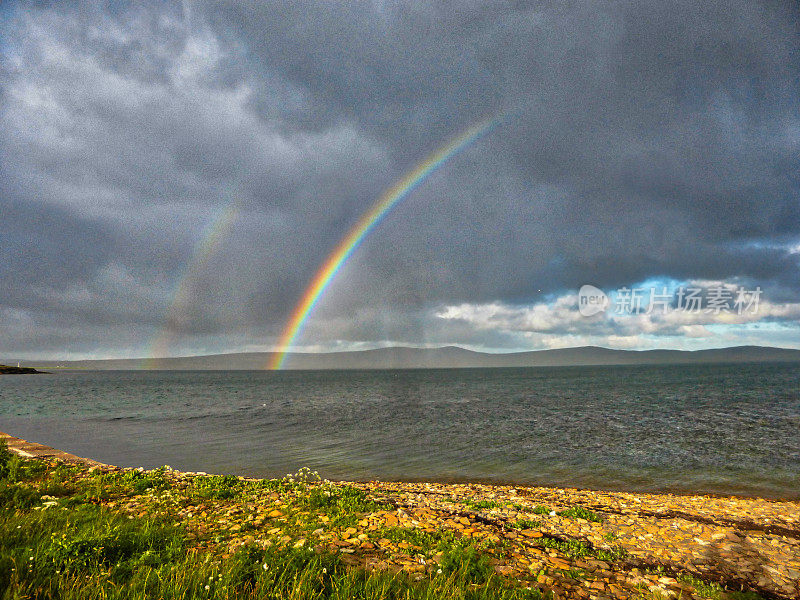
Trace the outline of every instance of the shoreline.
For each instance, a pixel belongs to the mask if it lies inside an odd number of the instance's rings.
[[[314,544],[319,551],[332,553],[369,570],[403,571],[411,576],[429,575],[436,556],[417,557],[414,544],[388,538],[400,531],[410,540],[445,533],[458,539],[502,544],[505,549],[493,568],[498,575],[554,592],[556,598],[638,598],[636,590],[684,598],[735,598],[731,595],[703,596],[701,590],[716,589],[721,595],[748,589],[763,598],[788,599],[800,598],[800,501],[704,495],[642,493],[471,483],[353,481],[325,483],[333,490],[353,489],[383,507],[360,515],[360,521],[349,528],[329,528],[322,520],[314,532],[297,533],[297,496],[242,497],[237,503],[221,499],[173,510],[172,516],[191,530],[195,540],[222,539],[230,552],[245,544]],[[165,470],[143,471],[109,465],[0,433],[11,451],[28,459],[71,464],[88,477],[91,473],[126,474],[161,474],[179,494],[203,481],[273,482],[278,481]],[[108,507],[135,515],[149,509],[149,496],[111,502]],[[256,512],[255,521],[240,511],[243,505]]]
[[[800,503],[800,491],[794,496],[765,495],[742,493],[730,493],[707,491],[695,491],[682,489],[644,490],[631,487],[582,487],[578,486],[494,480],[477,477],[452,478],[411,477],[407,478],[370,479],[350,478],[339,481],[357,484],[368,484],[378,481],[386,483],[404,484],[473,485],[502,488],[521,488],[563,490],[578,493],[582,492],[597,493],[621,493],[638,495],[655,496],[706,498],[750,500],[761,500],[769,502],[777,502]],[[114,469],[132,469],[137,467],[114,465],[69,453],[38,442],[32,442],[0,431],[0,441],[6,439],[10,449],[14,446],[32,454],[19,454],[26,457],[51,457],[75,464],[84,463],[91,466],[101,466]],[[271,475],[243,475],[234,472],[230,474],[247,479],[269,479]],[[194,471],[181,471],[189,474]],[[145,470],[151,470],[158,467],[153,467]],[[206,474],[203,470],[197,472]]]

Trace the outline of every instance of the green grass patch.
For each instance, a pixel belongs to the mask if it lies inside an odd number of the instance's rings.
[[[149,471],[136,469],[108,472],[99,472],[95,477],[95,482],[112,494],[131,495],[139,495],[151,491],[160,491],[168,489],[171,485],[169,480],[166,476],[166,467]]]
[[[365,491],[350,485],[337,486],[325,484],[319,484],[308,488],[305,492],[299,494],[296,499],[296,503],[300,508],[311,511],[317,514],[323,514],[329,517],[331,526],[340,527],[354,526],[363,514],[388,509],[388,505],[373,501]]]
[[[444,577],[456,576],[461,580],[469,584],[487,584],[494,575],[490,552],[498,546],[496,544],[476,542],[458,537],[451,531],[440,531],[429,533],[418,529],[397,527],[380,530],[378,536],[388,539],[397,544],[403,542],[409,543],[412,549],[425,554],[441,553],[439,565]]]
[[[243,489],[242,481],[238,477],[231,475],[213,475],[211,476],[200,476],[193,478],[190,485],[187,490],[187,493],[193,501],[232,499],[242,493]]]
[[[198,477],[173,486],[166,470],[94,473],[66,466],[43,468],[0,451],[0,599],[9,600],[143,600],[151,598],[187,600],[213,598],[225,600],[292,599],[431,600],[441,598],[460,600],[543,600],[541,593],[495,575],[492,564],[493,545],[457,538],[453,532],[426,533],[413,529],[382,530],[383,536],[442,554],[436,571],[417,582],[405,574],[375,573],[347,566],[338,555],[315,552],[309,548],[246,546],[229,555],[226,546],[197,547],[173,518],[129,515],[98,505],[96,499],[116,496],[136,498],[142,509],[140,515],[150,514],[146,507],[159,500],[156,492],[168,489],[176,496],[184,494],[183,501],[199,498],[224,501],[279,487],[291,502],[307,512],[311,520],[319,513],[346,520],[384,507],[358,488],[305,481],[275,480],[280,484],[244,481],[234,477]]]
[[[542,523],[540,520],[520,519],[510,524],[511,527],[518,529],[535,529],[541,527]]]
[[[0,441],[0,480],[4,480],[8,478],[10,468],[9,464],[12,458],[12,453],[8,450],[6,441],[4,439]]]
[[[542,515],[548,515],[553,511],[550,507],[542,505],[537,505],[537,506],[533,508],[531,512],[535,514]]]
[[[347,567],[336,555],[315,553],[309,549],[245,547],[228,557],[212,553],[186,553],[179,530],[170,525],[147,520],[122,518],[97,507],[81,507],[67,511],[52,510],[23,515],[4,513],[0,519],[0,597],[62,600],[115,599],[143,600],[147,598],[181,599],[218,598],[224,599],[293,598],[432,600],[436,598],[518,600],[540,600],[544,596],[537,590],[528,590],[495,577],[487,557],[474,548],[457,544],[444,553],[441,565],[442,574],[414,582],[403,574],[373,573]]]
[[[391,527],[379,530],[375,535],[380,538],[385,538],[397,544],[403,542],[405,542],[422,552],[427,553],[446,550],[458,542],[459,538],[451,531],[445,530],[441,530],[430,533],[417,528]]]
[[[579,506],[575,506],[559,512],[556,514],[569,518],[581,518],[588,521],[600,523],[602,519],[598,514],[594,512]]]
[[[113,584],[128,581],[137,569],[173,562],[182,556],[183,536],[178,528],[150,520],[133,520],[113,514],[93,504],[64,509],[52,501],[53,505],[36,511],[20,512],[20,506],[0,511],[0,563],[10,567],[0,578],[0,598],[4,589],[11,587],[17,592],[33,593],[33,597],[59,598],[57,581],[63,576],[72,577],[102,578]]]
[[[614,562],[622,559],[629,555],[627,551],[620,547],[616,547],[609,549],[605,549],[595,548],[585,542],[577,540],[570,540],[562,541],[554,538],[542,537],[538,542],[540,546],[547,548],[555,549],[572,558],[581,559],[587,557],[595,558],[609,562]]]
[[[764,600],[762,596],[754,592],[748,591],[734,591],[728,590],[716,582],[706,581],[688,573],[682,573],[676,578],[681,582],[692,586],[698,596],[712,600]]]
[[[477,501],[470,498],[467,498],[462,501],[464,505],[475,510],[481,510],[497,508],[499,505],[497,502],[489,500],[479,500]]]

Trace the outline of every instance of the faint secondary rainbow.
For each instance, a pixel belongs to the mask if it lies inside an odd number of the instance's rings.
[[[493,117],[485,120],[471,127],[459,136],[434,152],[385,192],[368,211],[363,214],[359,220],[339,243],[317,272],[293,312],[281,336],[276,350],[269,360],[268,369],[281,369],[289,349],[301,331],[308,317],[329,284],[342,266],[365,238],[381,221],[393,207],[406,197],[430,175],[454,156],[487,133],[501,121],[501,117]]]
[[[173,289],[163,325],[156,337],[152,340],[141,367],[145,369],[157,368],[159,359],[167,356],[174,331],[178,328],[182,313],[188,307],[191,296],[191,285],[197,274],[202,271],[211,257],[219,247],[221,242],[229,233],[239,214],[239,204],[236,200],[228,202],[222,209],[209,223],[201,234],[183,273],[178,279]]]

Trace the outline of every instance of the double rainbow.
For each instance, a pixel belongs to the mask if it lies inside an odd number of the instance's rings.
[[[281,368],[289,349],[301,331],[310,314],[325,290],[339,270],[370,232],[375,228],[394,206],[406,197],[430,175],[461,151],[490,131],[500,122],[501,118],[493,117],[478,123],[444,146],[434,152],[385,192],[376,202],[359,220],[339,243],[316,273],[293,312],[281,336],[276,350],[271,356],[267,368],[275,370]]]
[[[191,298],[192,284],[196,277],[204,268],[231,230],[239,214],[240,209],[237,201],[233,200],[228,202],[215,218],[211,220],[201,235],[193,250],[191,259],[187,264],[184,272],[177,281],[170,297],[170,302],[167,309],[164,323],[156,337],[151,341],[149,350],[146,354],[147,358],[142,363],[141,368],[148,369],[156,369],[159,364],[159,358],[168,356],[173,333],[177,329],[181,316],[188,306]]]

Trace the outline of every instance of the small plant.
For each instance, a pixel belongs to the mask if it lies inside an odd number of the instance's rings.
[[[5,508],[13,508],[19,510],[26,511],[41,502],[41,494],[35,489],[24,484],[10,483],[4,481],[0,481],[0,509]]]
[[[587,576],[587,572],[582,569],[571,568],[566,570],[561,571],[562,575],[570,578],[576,580],[584,580]]]
[[[0,441],[0,480],[4,480],[8,478],[9,472],[9,463],[12,457],[12,453],[8,450],[6,441],[4,439]]]
[[[618,539],[618,537],[616,533],[612,532],[605,532],[602,537],[607,541],[612,542]]]
[[[310,488],[306,492],[299,495],[296,501],[301,508],[320,512],[328,516],[331,520],[331,524],[335,526],[352,526],[356,524],[361,514],[389,508],[388,506],[375,501],[369,497],[366,492],[350,485],[343,485],[321,484]]]
[[[463,499],[463,504],[468,507],[477,510],[481,510],[497,508],[499,505],[497,502],[488,500],[482,500],[476,501],[470,498]]]
[[[533,529],[541,527],[542,523],[540,520],[535,520],[522,519],[512,522],[510,526],[517,529]]]
[[[241,481],[238,477],[232,475],[203,476],[194,478],[190,488],[190,493],[200,499],[207,499],[220,500],[233,498],[239,494],[242,488]]]
[[[469,584],[486,584],[493,574],[493,569],[489,561],[489,557],[475,546],[461,542],[458,542],[448,547],[443,553],[440,563],[442,571],[445,576],[456,574]]]
[[[26,481],[37,477],[47,470],[47,466],[41,461],[24,459],[12,452],[8,450],[5,440],[0,440],[0,481],[6,481],[9,483],[16,483]]]
[[[602,522],[602,518],[596,513],[580,506],[575,506],[559,512],[556,514],[569,518],[581,518],[591,522],[595,522],[599,523]]]
[[[534,510],[530,511],[535,514],[542,515],[548,515],[553,511],[550,507],[542,505],[538,505],[532,509]]]
[[[134,495],[139,495],[151,490],[158,491],[166,489],[170,487],[170,483],[166,476],[167,466],[150,471],[146,471],[142,469],[132,469],[118,472],[104,473],[99,473],[96,477],[101,481],[102,485],[107,486],[119,493],[124,493]]]
[[[721,598],[724,591],[723,587],[716,583],[702,580],[688,573],[681,573],[677,579],[681,582],[690,585],[694,588],[697,595],[714,600],[718,600]]]
[[[544,537],[539,539],[539,543],[542,547],[555,549],[570,557],[580,559],[587,557],[592,557],[609,562],[614,562],[626,557],[628,553],[625,549],[618,547],[607,549],[594,548],[585,542],[577,540],[568,540],[562,541],[554,538]]]
[[[308,467],[302,467],[295,473],[290,473],[285,476],[284,480],[292,484],[298,484],[301,486],[322,481],[321,477],[317,471],[313,471]]]
[[[378,535],[396,543],[405,542],[418,549],[422,552],[444,551],[457,542],[457,538],[453,532],[442,530],[430,533],[414,528],[392,527],[379,530]]]

